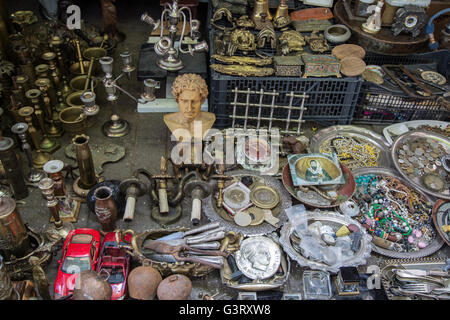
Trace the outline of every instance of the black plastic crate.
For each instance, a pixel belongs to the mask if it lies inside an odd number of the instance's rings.
[[[416,120],[437,120],[448,121],[450,117],[450,113],[444,103],[437,99],[415,98],[408,97],[403,94],[394,94],[390,92],[384,92],[375,90],[367,84],[363,84],[360,95],[354,115],[353,123],[376,124],[384,124]]]
[[[326,125],[339,124],[349,124],[352,119],[362,82],[360,78],[307,78],[285,77],[238,77],[223,75],[211,70],[210,85],[210,112],[214,112],[216,116],[215,126],[219,128],[230,126],[232,122],[230,116],[233,112],[234,95],[231,91],[237,87],[240,90],[247,90],[258,91],[262,88],[265,92],[276,90],[279,94],[275,104],[282,106],[289,106],[289,98],[285,95],[291,92],[298,94],[306,93],[308,97],[304,105],[307,109],[303,115],[303,120],[315,121]],[[274,110],[273,118],[280,119],[287,118],[288,109],[280,108]],[[245,113],[245,108],[237,106],[235,114],[242,117]],[[262,108],[261,117],[270,117],[270,108]],[[298,118],[300,110],[292,110],[291,118]],[[295,107],[300,107],[301,99],[297,98],[292,102]],[[257,117],[256,109],[252,108],[248,116]],[[252,103],[259,103],[258,95],[254,95]],[[270,104],[271,98],[265,97],[263,104]],[[236,124],[242,123],[236,119]]]
[[[353,123],[378,124],[384,124],[407,121],[418,120],[439,120],[448,121],[450,117],[450,113],[445,103],[441,98],[433,97],[413,98],[408,96],[398,88],[396,92],[386,90],[368,82],[363,83],[355,112]],[[382,55],[368,52],[364,60],[368,64],[382,65],[385,64],[401,64],[412,70],[419,68],[430,70],[436,70],[448,79],[450,75],[450,51],[446,50],[440,50],[435,52],[409,55]]]

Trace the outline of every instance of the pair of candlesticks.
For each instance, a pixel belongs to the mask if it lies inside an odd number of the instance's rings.
[[[121,137],[126,135],[130,130],[130,124],[125,120],[120,118],[116,110],[117,106],[118,95],[117,90],[123,92],[137,103],[138,103],[138,99],[120,86],[118,84],[118,80],[125,75],[130,79],[131,73],[136,69],[132,64],[131,52],[127,51],[120,54],[123,64],[122,73],[114,79],[113,66],[114,59],[108,56],[100,58],[99,62],[105,75],[101,80],[104,86],[107,95],[106,99],[113,105],[113,113],[111,116],[110,120],[105,123],[102,128],[103,133],[109,137]],[[85,105],[83,112],[88,116],[95,116],[99,111],[99,107],[96,103],[96,96],[93,90],[86,90],[81,94],[80,99]],[[144,91],[141,95],[141,103],[147,103],[155,100],[155,89],[159,89],[159,82],[152,79],[146,79],[144,82]]]

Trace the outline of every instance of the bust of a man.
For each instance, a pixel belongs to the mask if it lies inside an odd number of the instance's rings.
[[[201,137],[195,136],[195,138],[202,139],[207,131],[211,128],[215,121],[215,114],[208,112],[201,111],[201,106],[205,101],[208,95],[208,89],[205,80],[196,74],[183,74],[176,78],[172,86],[172,93],[179,107],[179,112],[164,115],[164,122],[172,133],[177,129],[185,129],[189,131],[192,137],[194,137],[194,125],[201,127]],[[200,132],[195,132],[197,136]]]

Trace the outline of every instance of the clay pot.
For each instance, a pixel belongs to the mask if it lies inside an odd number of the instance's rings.
[[[179,274],[174,274],[164,279],[159,285],[157,291],[157,296],[159,300],[186,300],[189,298],[192,288],[192,284],[189,278],[183,275]]]
[[[162,280],[160,273],[152,267],[148,266],[141,266],[136,268],[131,271],[128,277],[128,292],[130,297],[135,299],[142,300],[153,300],[157,289]]]

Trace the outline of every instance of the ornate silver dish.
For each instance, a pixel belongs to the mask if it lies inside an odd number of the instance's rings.
[[[210,221],[219,221],[222,226],[229,231],[239,232],[247,236],[265,235],[278,229],[266,222],[258,225],[242,227],[236,224],[232,218],[226,213],[225,209],[217,207],[217,200],[213,194],[203,200],[202,211]],[[285,209],[291,206],[292,202],[288,192],[284,189],[279,181],[270,176],[260,176],[251,171],[245,170],[237,170],[226,173],[230,176],[235,177],[251,176],[255,181],[259,181],[263,184],[274,189],[279,194],[279,201],[276,207],[271,210],[273,215],[280,220],[278,224],[280,226],[284,224],[287,220],[287,216],[285,212]]]
[[[379,150],[379,155],[377,161],[378,166],[383,167],[390,167],[391,163],[389,151],[389,145],[383,137],[370,130],[350,125],[336,125],[320,130],[311,138],[309,147],[312,153],[319,153],[322,145],[331,139],[341,136],[355,138],[360,141],[371,145]]]
[[[326,222],[330,225],[342,226],[343,225],[347,226],[351,224],[356,224],[363,234],[361,240],[359,249],[352,258],[339,265],[335,265],[331,266],[322,262],[305,258],[297,251],[293,248],[291,241],[291,236],[294,231],[294,227],[288,221],[281,230],[280,241],[279,241],[283,248],[290,258],[296,261],[301,266],[310,268],[314,270],[319,270],[337,273],[340,267],[349,266],[354,266],[354,267],[365,264],[367,259],[370,255],[372,247],[371,242],[371,238],[360,224],[356,221],[346,216],[341,215],[335,212],[318,211],[306,211],[308,221],[314,222],[317,221]]]
[[[425,257],[434,253],[440,249],[443,246],[444,242],[437,234],[435,238],[427,247],[416,252],[398,252],[389,250],[373,245],[373,251],[382,255],[393,258],[404,259],[409,259],[420,258]],[[392,169],[388,168],[370,167],[372,168],[361,168],[354,171],[355,178],[361,175],[371,174],[391,176],[396,178],[408,186],[412,187],[410,183],[405,179],[398,175],[397,172]],[[419,193],[425,197],[429,201],[433,202],[431,198],[426,194],[419,190],[415,190]]]
[[[431,139],[439,144],[443,145],[448,155],[450,152],[450,141],[444,137],[438,134],[421,131],[411,131],[400,136],[395,140],[392,146],[391,153],[392,157],[395,167],[406,180],[414,187],[424,192],[437,198],[445,199],[450,201],[450,190],[447,186],[442,192],[433,191],[425,186],[421,178],[421,177],[410,178],[406,172],[402,169],[397,152],[400,146],[410,139],[419,138]]]
[[[438,127],[445,130],[450,123],[448,122],[433,120],[415,120],[413,121],[404,122],[400,123],[396,123],[386,127],[383,130],[383,134],[388,144],[392,145],[393,141],[400,135],[409,131],[414,130],[423,125],[426,125],[434,127]]]

